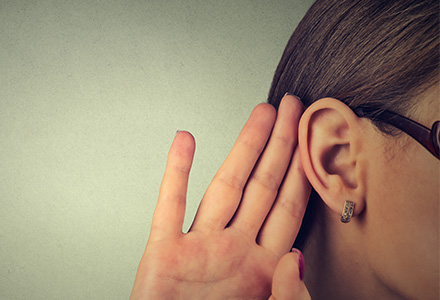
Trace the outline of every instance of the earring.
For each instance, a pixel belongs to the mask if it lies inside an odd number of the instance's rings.
[[[350,201],[345,201],[345,204],[342,213],[341,221],[344,223],[348,223],[350,220],[353,214],[354,210],[354,202]]]

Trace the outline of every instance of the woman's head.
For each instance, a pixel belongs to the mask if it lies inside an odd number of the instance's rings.
[[[277,107],[286,91],[292,92],[301,98],[306,107],[318,99],[325,97],[333,97],[343,102],[353,109],[359,106],[367,106],[381,110],[390,108],[397,113],[406,113],[414,104],[413,97],[438,82],[439,52],[439,7],[437,1],[390,1],[362,0],[354,1],[318,0],[309,10],[290,38],[276,71],[269,95],[269,102]],[[378,112],[372,111],[371,116]]]
[[[359,265],[368,266],[378,281],[399,296],[412,297],[423,292],[430,296],[438,292],[439,252],[439,161],[412,138],[379,120],[383,111],[388,110],[410,118],[429,128],[439,115],[439,7],[437,1],[335,1],[318,0],[307,13],[291,37],[276,72],[269,96],[269,102],[277,107],[286,90],[300,97],[306,108],[299,127],[299,145],[305,171],[316,192],[313,193],[296,246],[302,248],[307,241],[310,228],[321,227],[339,219],[345,200],[355,201],[355,217],[350,224],[334,223],[326,229],[326,234],[335,237],[330,243],[337,243],[340,251],[350,251],[350,256],[358,254]],[[359,118],[355,111],[362,108],[366,118]]]

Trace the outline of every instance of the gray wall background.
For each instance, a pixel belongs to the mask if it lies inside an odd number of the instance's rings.
[[[191,131],[198,142],[190,182],[185,230],[189,226],[205,189],[227,154],[253,107],[266,99],[274,71],[288,38],[312,1],[308,0],[250,1],[179,0],[165,1],[10,1],[0,0],[0,299],[127,299],[130,294],[138,263],[145,246],[169,147],[177,129]]]

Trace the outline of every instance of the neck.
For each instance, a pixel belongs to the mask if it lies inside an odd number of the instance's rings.
[[[313,300],[326,299],[401,299],[401,297],[383,285],[369,265],[369,260],[374,258],[373,253],[367,253],[366,248],[361,245],[366,242],[362,239],[362,222],[361,218],[353,219],[349,224],[344,224],[340,221],[340,217],[323,205],[318,210],[317,221],[311,231],[304,253],[306,263],[305,278],[305,282]]]

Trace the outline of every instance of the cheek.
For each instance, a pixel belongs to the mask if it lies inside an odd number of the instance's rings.
[[[373,176],[370,183],[371,191],[368,197],[368,220],[371,243],[377,270],[389,284],[393,288],[409,294],[416,293],[429,294],[438,292],[439,268],[439,165],[437,160],[422,153],[418,155],[411,155],[407,154],[389,161],[384,160],[380,163],[386,167],[377,167],[377,176]]]

